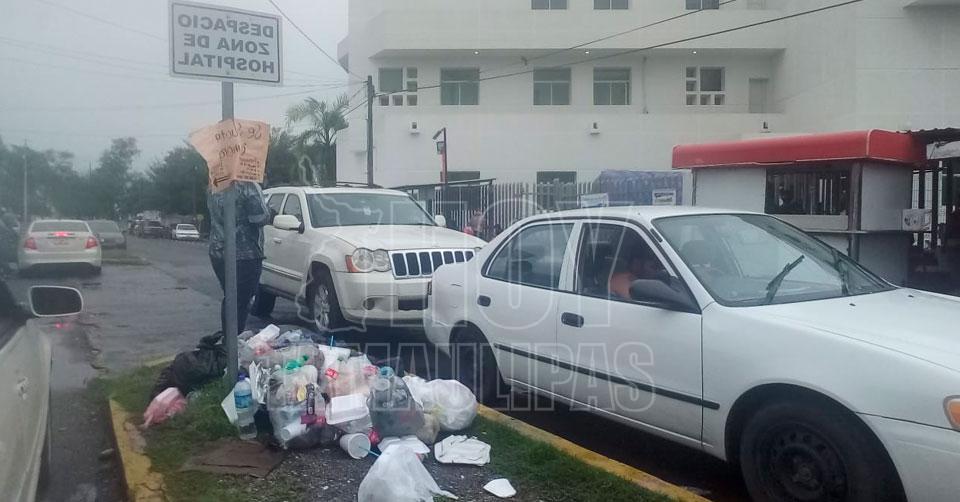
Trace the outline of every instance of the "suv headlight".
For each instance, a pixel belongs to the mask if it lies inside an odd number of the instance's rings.
[[[954,396],[946,399],[944,405],[948,420],[956,430],[960,430],[960,396]]]
[[[367,273],[375,271],[384,272],[391,270],[389,254],[386,250],[378,250],[374,251],[364,248],[358,248],[351,255],[347,257],[347,269],[351,272]]]

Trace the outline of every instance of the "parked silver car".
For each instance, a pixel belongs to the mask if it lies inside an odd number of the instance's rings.
[[[48,472],[50,453],[50,398],[51,346],[46,336],[34,323],[29,321],[30,317],[50,317],[80,313],[83,302],[80,293],[73,288],[44,286],[35,286],[30,289],[30,313],[23,310],[17,303],[4,282],[0,279],[0,383],[0,402],[4,403],[0,408],[0,490],[3,500],[15,502],[32,502],[37,498],[38,486],[43,472]]]
[[[77,220],[40,220],[32,223],[22,236],[18,254],[19,271],[22,273],[38,267],[53,265],[83,265],[95,274],[101,273],[102,256],[100,243],[86,222]]]

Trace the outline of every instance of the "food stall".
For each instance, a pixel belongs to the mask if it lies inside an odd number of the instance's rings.
[[[673,169],[692,169],[692,204],[698,206],[755,211],[774,215],[801,228],[848,255],[891,282],[900,285],[906,284],[909,273],[909,258],[915,235],[925,223],[923,213],[917,218],[914,212],[914,171],[927,165],[926,143],[916,135],[880,130],[857,131],[773,137],[705,144],[677,145],[673,152]]]

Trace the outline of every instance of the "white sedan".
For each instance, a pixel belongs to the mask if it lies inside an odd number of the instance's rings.
[[[0,278],[0,383],[0,445],[0,493],[4,501],[29,502],[37,500],[38,482],[49,471],[50,442],[49,426],[51,353],[50,344],[45,335],[35,324],[29,321],[30,314],[20,308],[4,282]],[[49,286],[35,286],[30,289],[30,304],[32,317],[45,317],[76,314],[82,310],[82,299],[79,292],[72,288]]]
[[[18,252],[18,263],[20,272],[24,273],[36,268],[51,266],[76,265],[85,266],[92,274],[101,274],[102,254],[100,242],[86,222],[78,220],[39,220],[32,222],[23,236]]]
[[[754,500],[797,501],[865,501],[907,498],[917,501],[954,501],[960,494],[960,298],[894,287],[832,248],[776,218],[760,214],[687,208],[637,207],[571,211],[531,217],[511,226],[469,262],[445,265],[435,272],[424,324],[431,341],[452,355],[460,379],[489,400],[505,384],[533,391],[697,449],[739,465]]]

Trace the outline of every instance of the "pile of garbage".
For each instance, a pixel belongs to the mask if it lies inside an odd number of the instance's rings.
[[[239,378],[233,390],[221,404],[228,418],[238,429],[241,440],[257,438],[256,415],[265,411],[279,448],[296,450],[338,444],[351,459],[360,459],[372,454],[378,458],[360,485],[358,497],[361,502],[432,500],[434,496],[456,497],[440,489],[421,462],[432,452],[439,463],[483,465],[490,461],[490,446],[474,438],[452,435],[438,442],[439,433],[460,431],[469,427],[477,415],[478,405],[475,395],[465,386],[454,380],[425,380],[416,376],[398,374],[392,366],[372,363],[367,355],[317,341],[318,336],[294,327],[284,329],[270,325],[257,333],[245,332],[239,336]],[[149,411],[152,424],[166,418],[165,411],[178,412],[186,405],[181,389],[175,386],[158,393]]]

